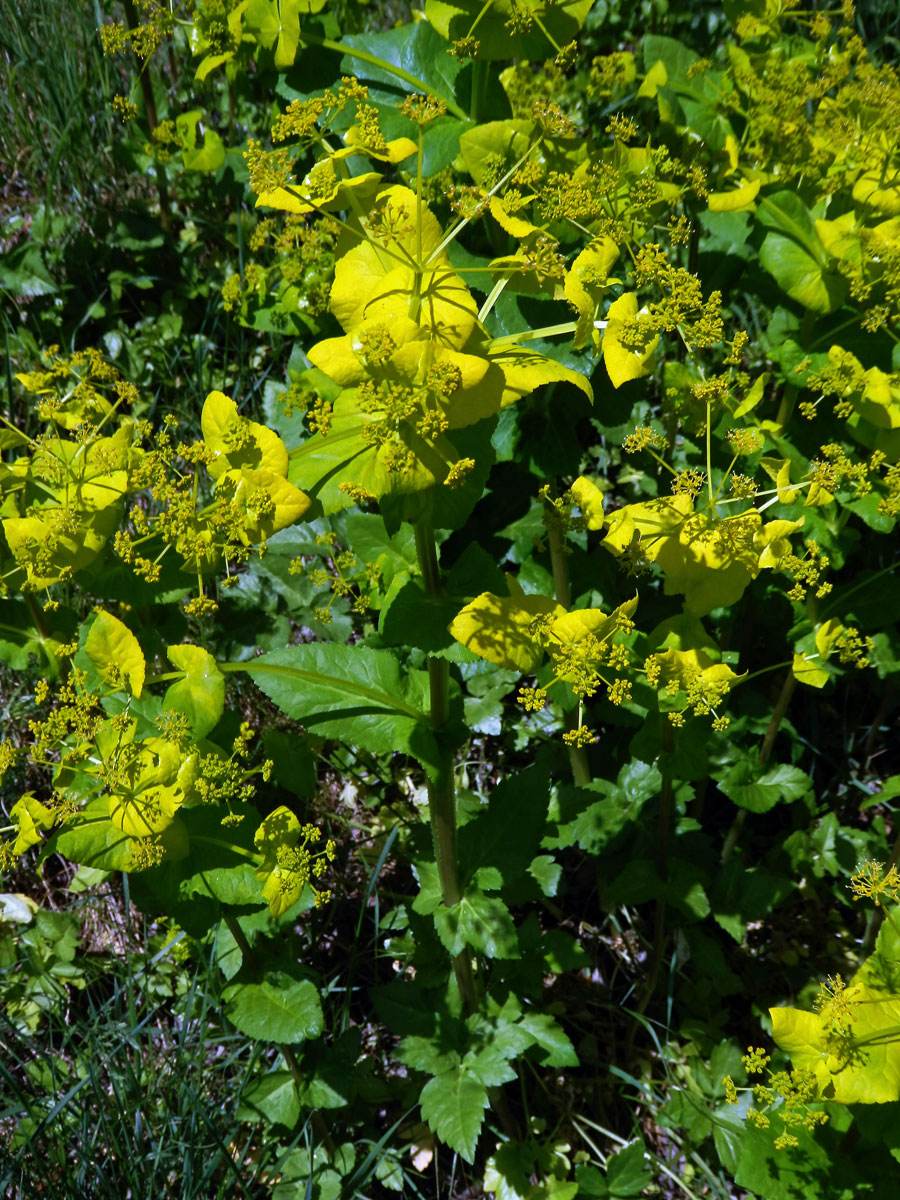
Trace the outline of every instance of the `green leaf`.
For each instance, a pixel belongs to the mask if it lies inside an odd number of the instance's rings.
[[[264,693],[292,718],[325,737],[332,737],[375,753],[408,752],[428,766],[438,758],[437,745],[427,723],[428,678],[425,672],[412,672],[402,677],[399,664],[391,653],[358,646],[306,644],[271,652],[242,665]]]
[[[420,1099],[422,1116],[434,1133],[449,1147],[471,1164],[474,1160],[475,1150],[488,1102],[487,1089],[469,1070],[459,1066],[430,1080],[423,1089]]]
[[[592,7],[593,0],[517,0],[497,0],[486,6],[479,0],[425,0],[425,18],[450,42],[466,37],[471,30],[478,42],[477,58],[491,60],[517,58],[543,61],[553,54],[555,50],[573,40]],[[525,32],[512,33],[507,23],[514,12],[524,15],[532,14],[533,22]]]
[[[265,1121],[270,1124],[280,1124],[292,1130],[300,1115],[300,1102],[297,1092],[297,1088],[290,1071],[281,1070],[269,1073],[242,1092],[236,1115],[238,1120],[253,1122]]]
[[[127,870],[131,860],[131,839],[109,819],[109,800],[105,797],[97,797],[89,802],[80,812],[76,820],[67,824],[54,835],[47,844],[47,852],[56,852],[73,862],[104,870]]]
[[[800,199],[792,192],[785,190],[758,200],[757,220],[770,229],[760,249],[759,261],[789,296],[814,313],[827,314],[840,307],[847,295],[848,286],[845,277],[827,267],[828,258],[816,231],[812,215]]]
[[[519,947],[513,920],[506,904],[497,897],[489,897],[479,890],[473,889],[466,893],[457,904],[449,908],[443,905],[434,914],[438,935],[449,954],[458,955],[467,947],[490,958],[519,958]]]
[[[260,1040],[286,1044],[294,1044],[320,1035],[323,1027],[323,1017],[317,989],[309,980],[297,981],[282,973],[272,973],[261,983],[233,983],[222,992],[227,1017],[241,1033]]]
[[[569,1038],[553,1016],[548,1013],[526,1011],[515,1027],[526,1031],[533,1038],[533,1043],[545,1052],[539,1059],[541,1065],[552,1067],[579,1066],[579,1058]]]
[[[218,722],[224,710],[225,683],[213,657],[209,652],[198,646],[184,644],[167,647],[167,656],[174,666],[185,673],[184,678],[171,685],[167,690],[163,702],[164,708],[176,710],[188,716],[195,739],[205,738]]]
[[[145,676],[145,659],[137,638],[122,622],[108,612],[101,610],[94,618],[84,644],[85,652],[102,679],[113,686],[121,688],[126,679],[133,696],[140,697]]]
[[[607,1183],[611,1197],[629,1197],[640,1196],[645,1188],[652,1182],[653,1175],[646,1165],[646,1149],[642,1140],[637,1139],[611,1156],[607,1164]]]
[[[812,786],[812,780],[799,768],[784,764],[770,768],[756,781],[744,783],[732,782],[727,777],[719,783],[719,789],[740,807],[756,813],[767,812],[782,800],[790,802],[802,798]],[[740,763],[738,771],[747,769]]]

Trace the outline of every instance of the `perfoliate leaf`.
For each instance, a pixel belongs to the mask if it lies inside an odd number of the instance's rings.
[[[600,306],[611,283],[616,281],[609,279],[609,272],[619,253],[618,246],[607,236],[593,242],[577,256],[566,274],[564,288],[565,297],[576,310],[578,314],[573,342],[574,348],[578,349],[593,343],[599,351],[600,335],[594,323],[599,315]]]
[[[632,293],[625,293],[610,305],[607,315],[607,324],[602,340],[603,357],[611,382],[616,389],[626,382],[647,375],[651,369],[653,354],[659,340],[658,335],[644,341],[637,350],[625,345],[622,340],[626,333],[632,333],[636,330],[639,316],[637,296]]]
[[[273,431],[240,415],[233,400],[222,392],[214,391],[207,396],[201,415],[201,427],[205,443],[216,455],[208,469],[213,478],[217,480],[228,471],[243,468],[254,470],[264,469],[282,477],[287,476],[288,462],[287,449],[279,436]]]
[[[144,682],[146,665],[144,656],[137,638],[119,619],[104,610],[96,615],[85,641],[84,650],[102,679],[114,687],[121,688],[126,684],[134,696],[140,697]]]
[[[790,1055],[794,1067],[813,1071],[823,1097],[844,1104],[881,1104],[900,1100],[900,969],[898,965],[898,938],[892,924],[900,914],[896,906],[879,934],[875,953],[867,959],[837,998],[828,999],[815,1014],[790,1008],[771,1008],[773,1039]]]
[[[563,616],[565,608],[547,597],[536,595],[500,597],[486,591],[463,608],[450,624],[450,631],[454,638],[476,654],[499,666],[527,673],[533,671],[543,657],[543,649],[530,630],[536,617],[551,614]]]
[[[578,506],[582,511],[588,529],[594,530],[601,529],[604,523],[604,501],[602,491],[588,478],[581,476],[572,485],[570,490]]]
[[[206,737],[217,723],[224,709],[224,677],[218,668],[212,655],[201,647],[186,644],[167,647],[167,656],[174,666],[185,673],[184,678],[170,685],[165,694],[164,707],[184,713],[190,721],[194,737],[198,739]]]

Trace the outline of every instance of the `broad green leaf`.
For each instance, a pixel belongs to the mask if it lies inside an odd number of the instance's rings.
[[[450,955],[455,956],[467,949],[491,958],[519,958],[519,948],[513,920],[506,904],[498,897],[490,897],[476,889],[471,889],[452,907],[441,906],[434,914],[438,935]]]
[[[501,667],[527,673],[534,670],[543,657],[543,649],[540,642],[531,631],[536,618],[550,614],[560,616],[565,613],[564,607],[544,596],[522,594],[503,598],[486,591],[463,608],[451,622],[450,631],[454,638],[476,654]]]
[[[222,995],[227,1017],[242,1034],[255,1039],[283,1044],[292,1044],[319,1037],[323,1028],[323,1017],[318,991],[309,980],[298,981],[283,973],[273,972],[261,983],[235,983],[224,989]]]
[[[449,1147],[471,1164],[474,1160],[475,1150],[488,1102],[487,1089],[473,1074],[462,1066],[458,1066],[428,1081],[422,1091],[420,1099],[422,1116],[434,1133]]]
[[[53,835],[47,847],[70,861],[109,871],[127,871],[131,863],[131,839],[109,819],[109,803],[107,797],[97,797],[89,802],[80,812],[77,819],[67,823]]]
[[[224,678],[211,654],[198,646],[184,644],[167,647],[167,655],[171,663],[179,670],[185,673],[184,678],[170,685],[165,694],[164,707],[182,712],[189,718],[195,739],[205,738],[217,723],[224,710]]]
[[[740,807],[756,813],[763,813],[768,811],[781,801],[789,802],[802,798],[812,788],[812,780],[799,768],[785,764],[781,764],[769,769],[758,780],[745,783],[729,783],[727,778],[719,783],[719,789]]]
[[[140,697],[145,677],[146,662],[137,638],[119,619],[102,609],[93,620],[84,645],[85,652],[102,679],[115,688],[121,688],[126,684],[134,696]]]
[[[402,677],[398,660],[389,652],[360,647],[329,644],[311,644],[286,647],[241,664],[257,684],[284,712],[317,733],[377,753],[410,753],[428,765],[436,760],[437,750],[429,725],[427,711],[428,684],[426,672],[412,672]]]
[[[623,344],[623,338],[627,332],[632,333],[638,328],[639,314],[637,296],[632,293],[625,293],[611,304],[607,314],[607,323],[602,342],[603,358],[612,384],[616,389],[626,382],[646,375],[651,371],[653,354],[659,340],[658,335],[642,341],[640,348],[633,349]]]
[[[592,0],[499,0],[487,6],[477,0],[425,0],[425,18],[449,41],[453,42],[471,35],[477,39],[477,58],[491,60],[514,57],[542,61],[551,56],[559,47],[572,41],[591,9]],[[526,25],[524,32],[511,32],[507,23],[515,12]]]
[[[299,1117],[300,1105],[296,1084],[289,1070],[277,1070],[269,1073],[242,1092],[236,1114],[237,1120],[253,1122],[265,1121],[270,1124],[284,1126],[293,1130]]]
[[[652,1181],[653,1175],[646,1165],[646,1147],[639,1137],[611,1156],[608,1161],[606,1180],[611,1198],[639,1197]]]
[[[789,296],[811,311],[824,314],[835,311],[847,296],[848,285],[843,276],[827,267],[827,256],[816,232],[812,217],[805,205],[794,193],[786,190],[759,201],[757,220],[770,229],[760,249],[759,261]]]
[[[517,1023],[516,1028],[525,1030],[533,1040],[534,1045],[538,1046],[544,1053],[539,1058],[541,1065],[551,1067],[579,1066],[579,1060],[572,1043],[555,1018],[550,1013],[527,1010]]]

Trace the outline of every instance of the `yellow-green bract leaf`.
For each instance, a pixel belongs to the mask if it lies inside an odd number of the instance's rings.
[[[748,209],[752,206],[760,188],[760,181],[747,182],[731,191],[710,193],[708,197],[708,209],[713,212],[736,212]]]
[[[588,529],[595,530],[602,528],[604,523],[604,503],[603,494],[595,484],[582,475],[572,485],[570,490],[576,503],[582,512]]]
[[[2,523],[7,542],[18,566],[25,570],[30,584],[34,589],[43,589],[53,585],[89,564],[98,554],[117,525],[117,511],[112,505],[96,512],[78,524],[75,529],[63,532],[56,518],[58,510],[52,509],[42,510],[42,517],[5,518]]]
[[[856,212],[852,210],[833,220],[817,219],[814,223],[815,230],[826,251],[834,258],[854,262],[860,262],[862,253]]]
[[[593,342],[599,350],[600,336],[594,323],[598,315],[600,304],[609,286],[609,272],[619,253],[618,246],[607,236],[593,242],[579,254],[566,274],[564,288],[565,297],[578,313],[573,343],[574,347],[578,349]]]
[[[20,855],[33,846],[40,843],[42,839],[41,832],[51,829],[55,823],[56,813],[36,799],[32,793],[28,791],[10,809],[10,816],[17,826],[17,835],[13,848],[13,855]]]
[[[572,41],[592,7],[592,0],[494,0],[489,6],[478,0],[425,0],[425,17],[450,43],[464,37],[471,29],[478,41],[477,58],[490,60],[515,58],[543,61],[560,47]],[[512,30],[512,19],[518,14],[530,18],[522,29]]]
[[[442,484],[459,456],[447,437],[438,437],[429,442],[417,434],[408,422],[403,422],[396,435],[379,444],[367,434],[367,428],[382,423],[382,414],[361,410],[357,389],[346,389],[335,400],[333,417],[327,435],[317,434],[305,441],[292,455],[290,480],[313,494],[326,513],[338,511],[355,503],[351,495],[341,489],[341,484],[355,485],[376,496],[414,493]],[[414,456],[410,462],[400,461],[408,449]]]
[[[300,215],[316,212],[333,212],[349,207],[351,194],[355,203],[364,203],[375,191],[383,176],[376,172],[367,172],[349,179],[343,179],[331,171],[331,187],[324,186],[321,169],[314,177],[312,171],[299,183],[288,188],[280,187],[260,193],[254,206],[258,208],[270,208]],[[325,164],[316,164],[319,168],[330,164],[327,159]]]
[[[797,647],[793,659],[793,672],[799,682],[817,688],[823,687],[831,677],[831,672],[825,667],[835,643],[844,629],[839,619],[833,618],[817,627],[812,638],[804,638]],[[811,650],[810,641],[816,649]]]
[[[767,372],[757,377],[747,394],[734,411],[734,417],[738,418],[753,410],[763,398],[765,387],[770,377]]]
[[[141,696],[145,675],[145,659],[137,638],[119,619],[104,610],[96,615],[84,644],[85,652],[103,680],[120,689],[126,681],[132,693],[137,697]]]
[[[290,857],[282,854],[280,863],[278,851],[281,847],[294,848],[300,836],[301,826],[296,816],[285,806],[280,806],[267,816],[256,831],[254,841],[263,854],[263,861],[256,874],[264,883],[262,894],[268,902],[273,916],[279,916],[290,908],[301,895],[309,873],[292,868]]]
[[[523,238],[536,231],[538,227],[529,221],[521,218],[509,212],[498,197],[494,196],[490,198],[489,206],[491,214],[505,232],[516,238]]]
[[[543,658],[543,649],[530,631],[536,617],[551,614],[561,616],[566,613],[564,607],[544,596],[522,594],[510,597],[500,597],[486,591],[463,608],[448,627],[452,636],[473,652],[499,666],[530,674]]]
[[[861,416],[880,429],[895,429],[900,427],[900,374],[888,374],[876,366],[865,371],[863,376],[864,384],[862,396],[854,405]]]
[[[515,346],[489,349],[487,355],[489,362],[503,370],[505,384],[500,404],[504,407],[530,394],[545,383],[565,381],[571,383],[586,395],[589,401],[593,403],[593,392],[587,377],[535,351],[522,347]]]
[[[225,490],[231,500],[244,515],[244,527],[249,539],[255,542],[261,541],[298,520],[311,505],[310,498],[285,478],[271,470],[241,468],[225,472],[218,481],[217,488]]]
[[[693,512],[693,503],[688,495],[680,494],[625,506],[611,514],[607,533],[602,544],[616,555],[624,553],[631,547],[635,537],[639,537],[642,551],[650,561],[654,561],[667,538],[680,527],[688,515]]]
[[[206,397],[201,416],[201,428],[206,445],[215,452],[215,459],[209,466],[209,472],[215,480],[233,468],[265,469],[283,477],[287,476],[288,458],[286,447],[278,435],[266,427],[241,416],[233,400],[219,391],[213,391]]]
[[[211,654],[199,646],[183,644],[167,647],[167,656],[174,666],[185,673],[184,678],[172,684],[167,690],[164,701],[164,707],[182,712],[189,718],[195,738],[203,738],[213,729],[221,716],[224,708],[224,678]]]
[[[814,1072],[821,1096],[844,1104],[865,1103],[892,1103],[900,1099],[900,966],[897,959],[900,946],[895,926],[900,910],[895,906],[877,938],[875,953],[865,960],[837,1000],[826,1000],[816,1014],[789,1008],[770,1008],[774,1041],[790,1055],[794,1067]]]
[[[359,126],[353,125],[343,135],[346,145],[372,158],[393,164],[399,163],[417,152],[418,148],[417,143],[407,137],[399,137],[385,142],[383,146],[373,146],[365,141]]]
[[[183,765],[181,752],[174,744],[157,737],[119,746],[116,732],[109,728],[106,738],[98,738],[98,744],[110,767],[113,783],[108,800],[110,821],[128,836],[141,838],[162,832],[171,822],[184,801],[185,794],[178,775]]]
[[[647,72],[637,93],[638,97],[655,98],[659,87],[667,85],[668,75],[666,67],[662,60],[657,60]]]
[[[852,195],[854,200],[879,213],[891,216],[900,215],[900,170],[887,168],[886,164],[866,171],[854,184]]]
[[[185,167],[189,170],[206,171],[216,171],[225,160],[225,148],[218,133],[210,128],[204,128],[202,132],[203,142],[197,147],[198,128],[201,124],[203,117],[202,110],[193,110],[179,115],[176,119],[176,126],[183,147],[182,156]]]
[[[621,339],[625,329],[633,329],[638,315],[638,301],[634,293],[626,293],[613,302],[608,311],[602,345],[604,361],[612,384],[616,389],[623,383],[646,375],[651,370],[651,360],[659,339],[656,335],[639,350],[633,350],[624,346]]]

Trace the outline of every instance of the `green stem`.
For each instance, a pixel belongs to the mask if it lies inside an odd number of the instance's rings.
[[[224,922],[232,936],[241,954],[243,963],[253,974],[259,976],[261,972],[260,964],[236,916],[226,913],[223,917]],[[286,1063],[299,1093],[305,1088],[307,1080],[302,1071],[298,1060],[292,1048],[285,1044],[278,1044],[278,1048]],[[324,1120],[318,1110],[313,1109],[310,1114],[316,1132],[331,1156],[335,1154],[336,1148]]]
[[[800,388],[792,384],[785,387],[776,419],[776,424],[783,429],[790,419]],[[806,310],[798,334],[798,343],[803,349],[807,346],[810,340],[816,316],[812,310]]]
[[[489,65],[488,60],[475,58],[472,65],[472,78],[469,116],[473,122],[480,122],[483,114],[489,76]]]
[[[149,59],[143,63],[135,54],[135,60],[138,65],[138,77],[141,88],[151,136],[159,124],[158,115],[149,70]],[[160,206],[160,223],[165,233],[171,233],[172,224],[166,172],[162,163],[157,161],[155,165],[157,194]],[[132,31],[136,29],[140,23],[132,0],[123,0],[127,27]]]
[[[427,778],[428,796],[435,857],[444,903],[449,908],[458,904],[462,896],[458,873],[456,838],[456,803],[452,753],[442,749],[438,770]],[[433,530],[425,517],[414,525],[417,556],[427,596],[434,601],[441,595],[441,581]],[[449,720],[449,662],[430,655],[428,662],[431,724],[439,738]],[[477,1000],[470,958],[465,951],[451,959],[460,992],[468,1012],[477,1010]]]
[[[558,513],[551,502],[547,501],[544,506],[544,519],[547,530],[553,580],[556,600],[567,610],[571,608],[571,588],[564,534]],[[569,761],[575,786],[583,787],[590,784],[592,777],[585,746],[568,746]],[[567,731],[575,728],[577,724],[577,713],[571,712],[566,715],[566,725]]]
[[[401,68],[363,49],[339,43],[304,30],[299,36],[303,45],[320,47],[359,61],[365,62],[409,84],[419,92],[432,96],[444,103],[448,111],[462,120],[468,121],[468,113],[454,102],[438,94],[424,81]]]
[[[637,1014],[643,1014],[656,988],[665,944],[665,926],[667,907],[665,899],[658,898],[655,906],[653,940],[649,957],[648,973],[636,1006]],[[666,884],[668,877],[668,862],[669,844],[672,822],[674,789],[673,778],[670,774],[663,775],[657,829],[657,873],[661,882]],[[662,746],[665,754],[671,754],[674,748],[674,729],[667,718],[660,713]],[[628,1052],[626,1059],[630,1057],[630,1051],[638,1025],[636,1021],[631,1026],[627,1042]]]

